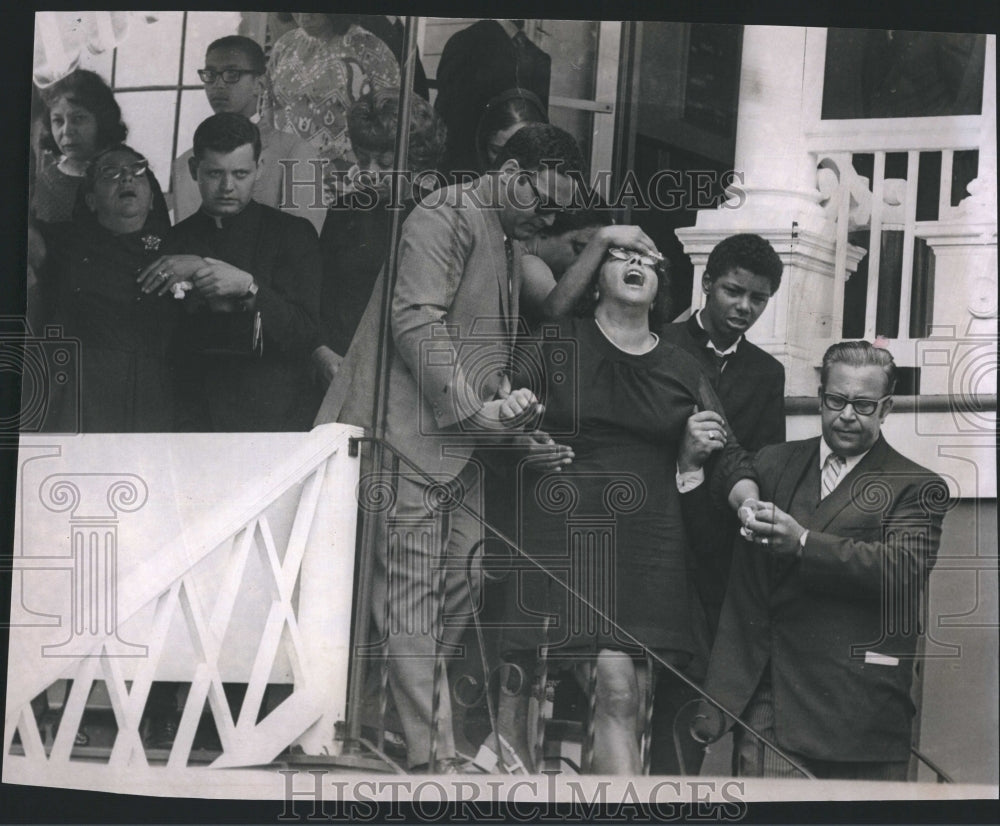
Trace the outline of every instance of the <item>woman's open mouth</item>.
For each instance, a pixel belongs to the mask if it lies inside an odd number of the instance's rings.
[[[645,280],[645,273],[640,269],[634,269],[634,268],[626,271],[623,277],[623,281],[627,285],[643,287]]]

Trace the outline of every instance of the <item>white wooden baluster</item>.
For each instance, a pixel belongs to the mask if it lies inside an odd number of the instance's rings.
[[[868,261],[868,272],[866,306],[865,337],[871,341],[876,337],[877,307],[882,227],[882,218],[884,203],[884,188],[886,151],[874,152],[873,193]]]

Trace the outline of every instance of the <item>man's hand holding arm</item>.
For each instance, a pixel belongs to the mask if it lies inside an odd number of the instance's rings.
[[[187,254],[174,254],[160,257],[141,271],[137,279],[141,291],[145,294],[160,296],[164,295],[172,289],[176,284],[186,282],[191,285],[194,274],[207,266],[207,261],[202,256]]]
[[[751,535],[743,535],[755,544],[779,556],[800,556],[802,552],[802,538],[808,532],[795,519],[772,503],[760,502],[753,498],[745,498],[739,508],[738,513],[744,530]]]

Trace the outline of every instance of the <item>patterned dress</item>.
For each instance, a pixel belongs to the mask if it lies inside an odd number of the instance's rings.
[[[347,113],[355,102],[370,91],[400,86],[400,75],[397,61],[385,43],[363,28],[353,24],[344,34],[325,39],[314,38],[297,28],[282,36],[274,46],[269,69],[273,97],[275,124],[279,130],[295,134],[313,146],[316,157],[328,160],[324,176],[326,196],[330,201],[341,188],[338,182],[355,161],[347,128]]]

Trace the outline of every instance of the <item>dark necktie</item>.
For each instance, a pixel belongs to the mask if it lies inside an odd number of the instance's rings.
[[[512,316],[513,298],[514,262],[514,254],[512,242],[509,238],[505,237],[504,241],[506,260],[507,286],[508,326],[510,326],[510,321]]]
[[[514,254],[512,241],[505,236],[504,242],[506,262],[507,284],[507,312],[505,316],[505,326],[508,337],[508,356],[506,369],[509,376],[512,368],[513,351],[516,323],[513,311],[514,285]]]
[[[720,377],[724,370],[729,358],[729,354],[722,354],[713,350],[713,355],[715,360],[717,373]]]

